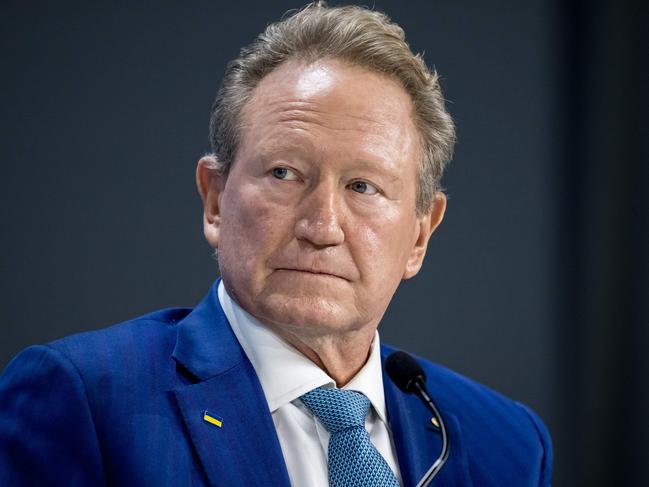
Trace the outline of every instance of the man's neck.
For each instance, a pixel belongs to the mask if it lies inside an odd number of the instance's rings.
[[[335,380],[337,386],[341,387],[348,383],[360,370],[366,363],[371,351],[371,346],[376,332],[375,328],[365,328],[340,334],[333,334],[317,336],[299,336],[285,329],[270,326],[271,329]]]

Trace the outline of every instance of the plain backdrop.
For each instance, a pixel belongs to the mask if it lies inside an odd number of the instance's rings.
[[[582,88],[601,75],[599,60],[620,59],[605,36],[622,27],[607,24],[610,4],[532,0],[403,2],[386,0],[374,4],[403,26],[413,49],[438,70],[458,134],[457,152],[444,180],[449,202],[445,220],[432,239],[422,273],[400,287],[380,327],[382,340],[450,367],[534,408],[548,424],[556,445],[555,485],[633,485],[640,477],[642,458],[633,445],[647,449],[637,436],[612,439],[592,433],[601,422],[612,420],[617,410],[597,400],[621,392],[598,385],[581,390],[603,356],[631,354],[647,349],[607,348],[612,325],[633,331],[626,342],[645,343],[646,308],[601,321],[602,333],[592,336],[585,320],[593,301],[609,299],[605,291],[588,294],[586,283],[607,282],[606,274],[597,276],[599,256],[631,252],[644,257],[647,223],[628,239],[634,251],[617,242],[593,249],[588,261],[577,265],[585,242],[598,237],[598,222],[580,224],[589,213],[584,205],[597,193],[583,190],[590,162],[589,151],[607,127],[588,128],[587,121],[611,108],[598,106],[600,97]],[[0,297],[0,367],[25,346],[109,325],[165,306],[194,306],[218,275],[211,251],[202,237],[201,203],[194,186],[195,162],[209,149],[207,134],[210,107],[226,64],[270,22],[302,4],[291,1],[224,2],[197,0],[189,2],[1,2],[0,15],[2,67],[1,88]],[[609,457],[608,441],[623,442],[632,454],[615,456],[628,464],[611,472],[600,464]],[[617,9],[631,32],[644,32],[632,20],[641,13],[634,2],[622,2],[628,9]],[[634,165],[616,190],[625,195],[646,169]],[[597,86],[617,97],[647,72],[628,74],[629,84]],[[602,379],[607,384],[647,364],[643,358]],[[609,184],[605,160],[590,187]],[[623,294],[646,290],[647,270],[640,261],[642,279]],[[636,392],[642,375],[625,387]],[[632,155],[622,153],[615,164],[623,165]],[[602,407],[589,410],[589,397]],[[622,113],[631,124],[637,113]],[[598,21],[610,30],[600,33]],[[632,400],[646,400],[640,391]],[[618,146],[629,147],[622,135]],[[629,205],[646,205],[646,198]],[[646,156],[646,145],[636,149]]]

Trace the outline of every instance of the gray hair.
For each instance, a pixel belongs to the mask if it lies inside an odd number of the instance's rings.
[[[312,62],[325,58],[336,58],[387,76],[399,82],[412,99],[414,110],[414,121],[420,135],[422,154],[416,200],[418,214],[423,214],[431,208],[437,192],[441,190],[440,183],[444,168],[451,159],[455,140],[454,123],[446,110],[437,74],[434,70],[429,70],[421,56],[413,54],[405,39],[404,30],[383,13],[356,6],[329,7],[323,2],[314,2],[284,19],[270,25],[249,46],[242,48],[239,57],[228,64],[224,78],[212,108],[210,123],[210,140],[214,157],[213,168],[226,176],[236,154],[241,135],[241,114],[261,79],[288,59],[296,59]]]

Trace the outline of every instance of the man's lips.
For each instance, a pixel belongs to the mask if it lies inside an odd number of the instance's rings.
[[[345,276],[340,273],[327,270],[311,269],[300,268],[284,267],[280,267],[275,269],[277,271],[282,271],[297,272],[315,275],[326,276],[338,278],[350,281],[351,279]]]

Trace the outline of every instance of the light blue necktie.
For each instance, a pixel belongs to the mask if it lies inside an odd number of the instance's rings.
[[[301,396],[302,402],[320,421],[330,434],[328,453],[329,483],[331,487],[398,487],[399,483],[388,464],[371,442],[365,427],[365,419],[369,411],[370,405],[369,399],[361,393],[349,390],[317,388]]]

